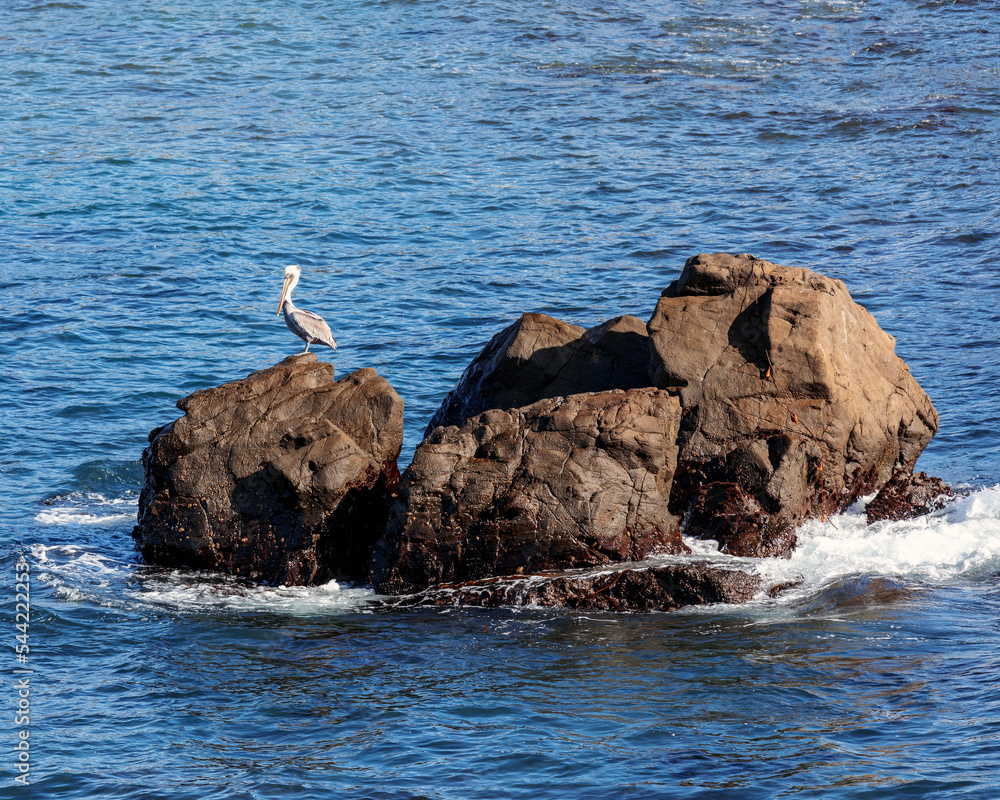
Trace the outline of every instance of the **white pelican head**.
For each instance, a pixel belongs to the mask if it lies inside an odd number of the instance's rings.
[[[285,268],[284,277],[284,283],[279,303],[277,314],[280,315],[282,307],[286,299],[290,299],[291,293],[293,289],[298,283],[301,272],[299,265],[290,265]]]

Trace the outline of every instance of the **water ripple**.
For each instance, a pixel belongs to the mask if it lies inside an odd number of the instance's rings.
[[[994,486],[1000,479],[998,201],[995,161],[1000,131],[995,3],[818,0],[745,6],[708,2],[528,5],[479,0],[458,7],[428,0],[347,0],[336,7],[300,0],[245,6],[94,2],[27,3],[9,9],[0,56],[7,78],[2,133],[0,288],[0,519],[5,567],[22,551],[38,558],[39,709],[36,796],[453,798],[544,797],[861,797],[994,796],[997,744]],[[913,527],[854,530],[851,543],[822,528],[803,531],[807,546],[785,568],[811,576],[810,590],[746,609],[621,618],[528,612],[375,612],[365,589],[261,590],[185,573],[145,573],[135,562],[129,534],[148,431],[176,417],[179,396],[247,374],[300,349],[274,313],[283,265],[302,264],[301,302],[330,320],[342,349],[333,357],[339,374],[372,365],[406,398],[405,462],[441,398],[488,339],[524,311],[543,311],[587,326],[627,312],[645,319],[690,254],[721,249],[818,269],[843,281],[885,328],[940,411],[942,427],[920,465],[974,490],[962,507]]]

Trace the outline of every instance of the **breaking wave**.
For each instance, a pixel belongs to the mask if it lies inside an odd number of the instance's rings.
[[[50,587],[58,598],[71,601],[89,601],[99,605],[123,608],[165,608],[183,611],[208,611],[213,609],[244,612],[266,612],[296,615],[312,615],[359,609],[375,594],[366,587],[356,588],[333,581],[314,587],[262,586],[221,574],[184,570],[171,570],[141,566],[130,553],[116,558],[84,546],[36,544],[29,549],[30,557],[39,579]]]
[[[811,520],[800,527],[798,546],[789,560],[769,559],[759,564],[761,573],[772,580],[799,580],[803,588],[813,591],[837,579],[857,575],[903,578],[936,584],[979,579],[995,573],[1000,566],[1000,485],[975,491],[928,515],[905,521],[883,521],[867,526],[863,501],[845,513],[825,521]]]
[[[35,521],[43,525],[108,525],[135,521],[138,504],[138,494],[130,491],[118,497],[110,497],[98,492],[72,492],[55,496],[43,501],[42,508],[34,517]]]
[[[811,520],[798,529],[799,544],[790,559],[747,559],[719,553],[716,543],[688,539],[691,555],[657,559],[657,563],[700,560],[755,572],[763,576],[765,587],[788,586],[774,598],[762,594],[755,606],[793,608],[829,591],[831,586],[876,578],[924,586],[980,581],[1000,572],[1000,486],[974,490],[932,514],[912,520],[866,524],[863,500],[846,512],[824,521]],[[124,607],[140,606],[188,611],[224,610],[249,613],[266,612],[296,615],[312,615],[362,610],[377,596],[370,588],[331,583],[313,587],[261,586],[215,573],[152,568],[139,565],[134,554],[107,555],[95,546],[35,544],[29,551],[42,580],[50,585],[58,597]],[[35,518],[46,525],[118,524],[134,518],[136,498],[132,495],[111,499],[91,493],[76,493],[55,498]]]

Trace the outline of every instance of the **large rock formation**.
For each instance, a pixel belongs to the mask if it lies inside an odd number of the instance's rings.
[[[719,603],[744,603],[753,599],[763,586],[761,576],[738,570],[701,563],[667,565],[539,574],[523,577],[508,577],[434,588],[393,601],[398,605],[443,606],[457,605],[486,607],[515,606],[565,607],[577,610],[627,612],[672,611],[685,606]]]
[[[678,396],[682,406],[677,473],[670,499],[671,512],[681,517],[687,534],[718,540],[723,550],[741,556],[789,555],[795,543],[794,528],[805,518],[838,512],[863,495],[877,491],[895,473],[907,474],[938,427],[936,410],[894,351],[894,339],[880,329],[872,316],[852,300],[843,283],[801,268],[783,267],[745,255],[714,254],[690,258],[679,279],[664,291],[648,324],[648,339],[635,317],[620,317],[588,331],[539,314],[527,314],[493,339],[471,365],[435,415],[428,433],[438,425],[459,425],[488,408],[515,409],[545,398],[585,392],[653,386]],[[409,486],[421,481],[415,473]]]
[[[389,384],[371,369],[363,369],[335,382],[333,367],[310,353],[297,355],[239,381],[192,394],[177,404],[186,414],[168,426],[153,431],[143,458],[146,476],[140,499],[138,525],[132,533],[145,560],[152,564],[219,570],[254,580],[285,584],[314,584],[334,578],[363,579],[367,573],[373,543],[384,533],[389,507],[398,485],[397,458],[402,444],[403,402]]]
[[[670,507],[684,516],[692,532],[719,540],[725,550],[742,556],[786,555],[794,545],[793,528],[805,518],[839,512],[860,496],[879,490],[895,472],[909,472],[938,427],[937,411],[894,351],[895,339],[883,332],[869,313],[853,301],[843,283],[800,268],[783,267],[745,255],[714,254],[690,258],[678,280],[665,290],[648,325],[653,352],[651,375],[653,385],[679,394],[684,412],[680,435],[679,468]]]
[[[674,471],[679,408],[676,396],[649,388],[587,394],[544,400],[522,408],[486,411],[458,426],[439,428],[421,444],[401,481],[400,494],[389,529],[373,560],[372,581],[384,593],[412,592],[439,583],[473,580],[485,577],[641,559],[652,553],[678,553],[686,550],[679,536],[677,518],[668,511],[668,500]]]
[[[805,518],[832,514],[893,481],[869,507],[869,515],[917,513],[940,505],[941,482],[911,475],[917,458],[937,429],[937,413],[894,350],[894,341],[836,280],[742,255],[696,255],[661,297],[648,324],[627,315],[587,330],[538,314],[526,314],[492,339],[441,405],[401,482],[395,464],[402,442],[402,400],[370,369],[335,383],[332,368],[309,354],[181,401],[185,416],[151,435],[136,540],[147,562],[222,570],[255,580],[309,584],[335,577],[370,580],[380,593],[423,593],[404,602],[564,605],[582,609],[666,610],[692,603],[745,601],[762,588],[756,575],[685,560],[635,564],[649,556],[685,553],[680,532],[717,540],[724,551],[741,556],[789,555],[795,543],[794,528]]]
[[[488,409],[520,408],[542,399],[590,392],[647,387],[651,384],[648,378],[649,348],[646,325],[635,316],[621,316],[587,330],[542,314],[526,313],[513,324],[496,335],[470,365],[435,414],[425,432],[428,437],[436,427],[461,424],[466,420]]]

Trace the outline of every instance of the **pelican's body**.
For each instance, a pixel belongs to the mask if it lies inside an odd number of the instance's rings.
[[[283,314],[287,327],[296,335],[303,339],[306,343],[303,353],[308,352],[309,345],[313,343],[323,344],[337,350],[337,345],[329,326],[321,317],[311,312],[295,307],[291,299],[291,293],[299,280],[301,269],[296,265],[291,265],[285,268],[284,284],[279,303],[278,313]]]

